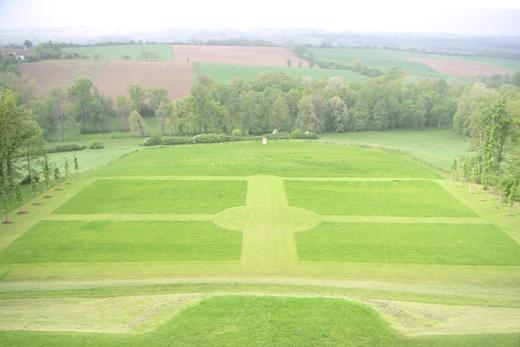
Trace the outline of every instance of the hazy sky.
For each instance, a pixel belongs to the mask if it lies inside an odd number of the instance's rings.
[[[520,1],[484,0],[461,1],[453,0],[410,1],[406,0],[392,0],[384,1],[362,0],[351,1],[345,0],[292,1],[276,0],[192,0],[174,1],[146,0],[140,1],[120,0],[0,0],[0,29],[52,28],[57,27],[92,27],[108,33],[114,33],[132,30],[153,30],[172,27],[249,29],[254,28],[310,28],[370,32],[378,31],[399,32],[429,32],[486,35],[520,35]]]

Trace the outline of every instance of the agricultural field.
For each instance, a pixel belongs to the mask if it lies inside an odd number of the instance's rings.
[[[171,45],[165,44],[148,44],[144,45],[136,44],[131,45],[100,45],[92,46],[72,47],[62,48],[67,53],[75,53],[80,54],[92,59],[115,60],[147,60],[170,61],[173,57]]]
[[[38,91],[43,94],[51,88],[56,86],[67,87],[78,77],[89,77],[103,94],[114,97],[127,95],[127,89],[129,85],[137,83],[145,87],[161,87],[167,89],[171,98],[176,98],[188,95],[191,90],[193,79],[192,67],[190,63],[180,62],[157,62],[98,60],[49,60],[34,63],[20,64],[20,70],[34,80]]]
[[[423,77],[440,77],[444,78],[453,77],[467,78],[476,77],[482,75],[505,74],[512,74],[520,69],[520,64],[518,61],[505,59],[473,56],[458,56],[416,53],[414,52],[383,49],[339,48],[313,48],[311,50],[319,60],[334,62],[350,63],[354,60],[357,59],[367,66],[379,69],[385,71],[394,67],[399,67],[412,76]]]
[[[254,79],[262,74],[269,73],[284,73],[294,78],[310,77],[314,80],[326,79],[337,76],[342,78],[351,83],[367,81],[369,77],[347,70],[324,69],[314,68],[299,68],[294,66],[290,68],[286,67],[271,67],[265,66],[243,65],[208,63],[194,63],[194,72],[197,79],[202,76],[208,77],[220,83],[226,83],[235,78],[250,80]]]
[[[308,62],[300,58],[286,48],[282,47],[239,46],[232,46],[192,45],[174,45],[173,48],[174,59],[180,61],[203,62],[208,63],[229,64],[234,65],[238,64],[268,66],[273,67],[283,67],[287,66],[287,59],[291,60],[292,66],[296,67],[301,64],[304,67],[308,67]]]
[[[35,341],[44,346],[103,346],[116,345],[143,346],[190,345],[235,346],[255,345],[350,346],[381,345],[420,346],[456,345],[465,346],[517,346],[520,339],[520,230],[520,209],[509,209],[482,188],[451,181],[443,172],[401,153],[379,149],[304,141],[271,141],[266,146],[255,142],[163,147],[131,151],[118,160],[60,183],[38,199],[40,205],[27,204],[28,214],[13,216],[14,224],[0,226],[0,345],[24,346]],[[132,139],[116,140],[112,143],[128,150],[136,147]]]

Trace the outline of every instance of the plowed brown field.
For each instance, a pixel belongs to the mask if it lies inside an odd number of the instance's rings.
[[[173,48],[174,61],[183,62],[191,61],[198,62],[218,63],[227,64],[244,64],[251,65],[274,66],[282,67],[287,66],[287,60],[291,59],[293,67],[297,67],[301,61],[303,67],[308,67],[308,63],[304,60],[298,57],[286,48],[280,47],[237,46],[203,45],[175,45]]]
[[[33,63],[19,64],[20,70],[34,80],[38,88],[42,93],[54,86],[68,86],[76,77],[89,77],[103,94],[115,97],[121,95],[127,95],[127,86],[136,83],[146,87],[162,87],[168,90],[170,97],[177,98],[185,96],[190,93],[193,83],[192,64],[185,61],[163,62],[119,61],[85,60],[52,60]]]
[[[448,75],[467,77],[474,77],[498,74],[510,74],[514,72],[504,68],[468,61],[460,61],[444,59],[416,58],[410,58],[408,59],[428,66],[438,72]]]

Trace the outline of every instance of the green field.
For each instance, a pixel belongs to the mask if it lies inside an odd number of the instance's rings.
[[[473,217],[477,215],[459,202],[437,184],[431,181],[408,181],[356,182],[328,181],[315,182],[309,181],[285,181],[289,203],[294,206],[305,208],[321,214],[346,215],[391,216],[428,217]]]
[[[40,205],[25,204],[30,213],[13,217],[14,224],[0,225],[0,346],[87,346],[287,346],[379,345],[384,346],[517,346],[520,339],[520,207],[509,208],[489,192],[474,185],[472,191],[433,166],[464,147],[465,141],[443,130],[392,133],[378,138],[376,133],[325,135],[323,141],[334,141],[338,144],[308,141],[274,141],[262,146],[259,141],[146,148],[138,146],[137,139],[102,138],[107,148],[89,152],[93,160],[84,164],[93,169],[59,183],[37,199]],[[407,153],[359,147],[363,144],[387,146]],[[397,149],[396,137],[409,135]],[[427,163],[407,156],[410,152]],[[94,160],[96,152],[104,159]],[[91,142],[91,136],[79,141]]]
[[[219,83],[226,83],[234,78],[238,78],[246,80],[252,80],[265,73],[284,73],[294,78],[301,78],[306,76],[310,77],[314,80],[327,79],[335,76],[344,78],[347,82],[365,82],[369,77],[347,70],[322,69],[316,68],[302,68],[294,67],[290,68],[246,65],[219,64],[211,63],[195,63],[194,68],[196,80],[202,76],[208,77]]]
[[[338,62],[350,64],[353,60],[357,59],[367,66],[386,71],[394,67],[398,67],[402,69],[412,76],[427,77],[450,77],[432,69],[426,65],[410,60],[414,58],[437,59],[474,62],[492,66],[513,69],[520,69],[520,63],[515,60],[474,56],[458,56],[435,54],[427,54],[408,51],[404,51],[385,49],[344,48],[343,48],[313,48],[311,50],[318,60],[330,62]]]
[[[210,181],[186,181],[130,180],[118,180],[108,179],[96,181],[65,204],[56,210],[56,213],[79,213],[83,214],[92,213],[197,213],[215,213],[228,208],[243,205],[245,201],[246,183],[237,181],[218,182]]]
[[[171,45],[165,44],[147,44],[145,45],[139,44],[133,45],[102,45],[94,46],[72,47],[62,48],[66,53],[68,52],[81,54],[85,55],[89,58],[96,58],[110,60],[118,60],[123,59],[124,56],[128,56],[130,60],[143,60],[143,52],[152,52],[156,54],[159,60],[168,61],[173,59],[173,50]]]
[[[419,160],[445,171],[449,171],[454,159],[458,157],[466,154],[470,146],[470,140],[455,132],[453,129],[427,129],[423,130],[398,130],[376,131],[320,134],[320,141],[339,144],[354,145],[377,148],[382,148],[405,153]]]
[[[311,230],[298,233],[297,238],[298,255],[301,259],[313,261],[339,261],[389,263],[436,264],[483,265],[520,265],[520,247],[514,240],[492,225],[472,224],[352,224],[328,223]]]
[[[1,262],[16,263],[104,262],[174,261],[201,260],[238,260],[240,256],[241,236],[240,232],[225,230],[206,222],[57,222],[46,221],[38,224],[26,233],[9,247],[1,255]]]
[[[171,148],[160,148],[143,151],[123,158],[114,164],[98,172],[99,175],[108,176],[181,175],[236,176],[265,175],[292,176],[296,177],[305,176],[383,177],[438,178],[438,174],[426,166],[403,155],[387,153],[383,151],[353,148],[335,145],[315,144],[308,142],[297,142],[281,141],[274,142],[269,146],[263,146],[256,142],[247,142],[217,145],[190,145]]]

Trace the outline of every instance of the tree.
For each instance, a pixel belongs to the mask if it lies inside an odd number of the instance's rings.
[[[161,103],[157,109],[155,113],[157,124],[160,134],[164,136],[166,133],[167,128],[166,124],[166,120],[170,118],[171,114],[171,105],[167,104]]]
[[[299,101],[298,106],[298,115],[295,121],[294,127],[302,129],[309,131],[316,132],[319,128],[319,122],[317,118],[314,105],[310,96],[305,96]]]
[[[28,50],[32,48],[33,46],[32,42],[29,40],[25,40],[24,43],[25,48]]]
[[[26,144],[32,139],[40,136],[41,130],[34,119],[30,110],[22,106],[17,105],[17,98],[12,92],[6,89],[0,88],[0,180],[5,173],[11,178],[15,173],[14,161],[20,148]]]
[[[145,137],[149,135],[148,129],[144,120],[140,114],[137,111],[133,110],[129,117],[129,123],[131,132],[132,132],[139,135],[143,137]]]
[[[21,208],[20,209],[19,214],[24,214],[28,212],[24,207],[23,205],[24,201],[25,200],[24,195],[19,183],[17,182],[15,182],[15,188],[14,186],[16,200],[18,204]]]
[[[79,165],[78,160],[76,156],[74,156],[74,166],[75,174],[77,175],[79,171]]]
[[[128,119],[131,112],[131,107],[130,103],[126,97],[122,96],[118,96],[116,99],[116,114],[118,118],[119,122],[119,130],[122,131],[129,131],[129,128]]]
[[[70,117],[70,114],[67,109],[68,103],[68,98],[65,92],[60,88],[53,88],[45,99],[41,100],[41,99],[33,103],[33,111],[39,124],[44,130],[44,137],[47,139],[56,139],[60,141],[64,141],[68,135],[75,133],[79,130],[76,121]]]
[[[287,62],[286,63],[288,68],[291,68],[292,64],[292,60],[291,59],[287,59]]]
[[[272,105],[270,114],[269,121],[271,128],[276,129],[283,131],[288,131],[291,127],[291,119],[289,115],[289,109],[285,100],[284,94],[276,96],[276,97]]]
[[[128,86],[128,92],[132,111],[136,111],[140,114],[144,114],[146,111],[146,105],[145,103],[147,94],[145,89],[141,86],[137,84],[133,84]]]
[[[9,187],[6,180],[6,173],[4,173],[2,177],[3,179],[0,185],[0,200],[2,204],[2,206],[4,217],[3,224],[8,224],[12,223],[11,219],[9,217],[9,204],[10,198]]]
[[[328,100],[328,114],[326,124],[326,129],[330,131],[334,131],[339,132],[349,131],[353,129],[353,123],[346,106],[342,99],[338,96],[334,96]]]
[[[86,78],[80,78],[75,80],[68,90],[68,94],[70,99],[70,114],[80,125],[80,129],[82,133],[102,132],[105,128],[105,123],[104,123],[107,113],[106,107],[98,91],[93,85],[91,80]]]
[[[69,163],[67,158],[65,158],[64,163],[65,179],[68,179],[70,173],[69,168]]]
[[[44,159],[42,167],[42,170],[44,182],[44,190],[47,190],[50,186],[50,167],[47,156],[45,156]]]
[[[35,98],[36,94],[36,86],[35,82],[26,75],[20,74],[18,70],[14,69],[9,69],[8,71],[0,72],[0,87],[2,87],[10,90],[17,95],[18,102],[23,105],[29,106]]]
[[[157,111],[161,104],[167,105],[169,103],[168,92],[166,89],[162,88],[150,88],[147,90],[147,94],[149,101],[149,105],[151,109],[154,113],[154,115],[157,115]]]

